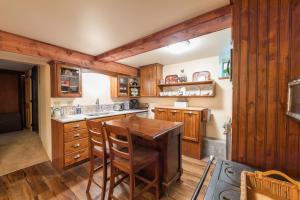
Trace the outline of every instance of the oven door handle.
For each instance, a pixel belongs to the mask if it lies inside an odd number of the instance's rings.
[[[197,185],[193,195],[191,199],[192,200],[197,200],[199,193],[204,183],[205,179],[207,176],[209,170],[213,161],[216,158],[212,155],[211,155],[207,165],[205,169],[204,173],[201,178],[198,184]]]

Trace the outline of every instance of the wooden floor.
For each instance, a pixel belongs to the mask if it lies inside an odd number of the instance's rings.
[[[96,185],[92,184],[90,195],[87,195],[85,191],[87,186],[88,172],[89,165],[86,163],[68,170],[60,174],[52,167],[50,162],[45,162],[40,164],[14,172],[0,177],[0,200],[9,200],[46,199],[73,200],[100,199],[101,190]],[[164,196],[163,195],[162,200],[190,200],[196,185],[200,178],[207,164],[205,160],[200,161],[184,157],[183,160],[183,165],[184,171],[181,182],[177,182],[172,186],[168,197]],[[120,199],[127,199],[127,184],[121,184],[120,186],[116,187],[114,195]],[[139,199],[146,200],[154,199],[154,196],[150,193],[146,193]],[[209,181],[210,176],[206,181],[204,186],[200,193],[200,199],[202,199]],[[101,170],[95,177],[96,181],[101,175]],[[212,171],[211,169],[209,176],[211,175]]]

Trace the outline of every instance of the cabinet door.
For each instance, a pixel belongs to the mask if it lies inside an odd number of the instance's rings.
[[[129,95],[129,87],[128,89],[129,82],[129,78],[124,76],[118,76],[118,96],[121,97],[128,97]]]
[[[167,112],[167,117],[168,121],[177,122],[181,122],[183,121],[182,117],[183,119],[182,115],[182,111],[173,109],[169,110]]]
[[[140,68],[140,96],[157,96],[160,90],[159,91],[158,85],[157,87],[158,82],[162,76],[162,65],[156,64],[152,65],[145,66]]]
[[[165,109],[161,109],[157,108],[159,109],[155,109],[155,119],[162,120],[167,120],[167,110]]]
[[[81,69],[78,67],[69,66],[62,63],[60,63],[53,61],[54,62],[50,62],[51,68],[51,96],[54,97],[81,97],[82,95],[82,80]]]
[[[184,130],[183,139],[184,139],[192,141],[199,142],[199,133],[200,117],[200,113],[195,111],[183,111]]]

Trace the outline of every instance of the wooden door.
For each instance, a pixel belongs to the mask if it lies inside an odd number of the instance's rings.
[[[168,121],[177,122],[181,122],[183,121],[182,116],[182,111],[174,109],[171,109],[167,111],[167,119]]]
[[[200,113],[197,111],[183,111],[183,115],[182,113],[184,124],[184,130],[183,139],[192,141],[197,142],[199,142],[199,133],[200,117]]]
[[[155,109],[155,119],[162,120],[168,120],[167,117],[167,109],[163,109],[157,108],[159,109]]]
[[[25,74],[25,125],[28,129],[32,130],[32,97],[32,93],[31,88],[32,90],[31,74],[31,70],[28,70]]]

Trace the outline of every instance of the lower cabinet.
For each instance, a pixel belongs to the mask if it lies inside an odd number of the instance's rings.
[[[66,123],[62,123],[52,119],[52,164],[57,170],[61,171],[71,166],[75,165],[84,161],[88,159],[90,154],[89,149],[88,132],[85,120],[74,122]],[[125,118],[127,115],[115,115],[117,116],[106,117],[94,119],[96,121],[102,122],[111,120],[116,119]]]
[[[203,109],[197,108],[199,109],[185,108],[174,108],[156,107],[154,110],[155,115],[155,119],[171,121],[176,122],[184,122],[183,132],[182,137],[182,151],[183,155],[198,159],[202,159],[202,139],[206,134],[206,121],[207,109]]]

